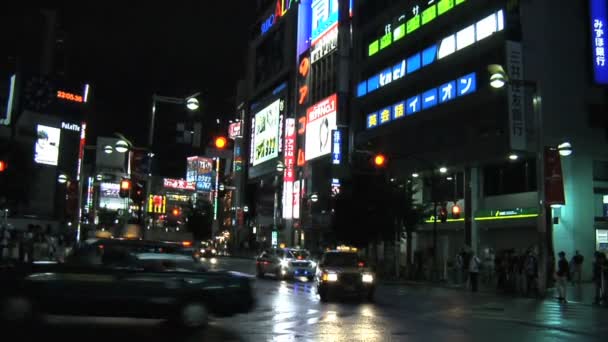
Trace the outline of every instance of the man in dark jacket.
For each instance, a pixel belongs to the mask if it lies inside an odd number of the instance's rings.
[[[560,302],[565,303],[567,302],[566,297],[567,288],[566,288],[569,275],[569,264],[566,258],[565,252],[562,251],[558,253],[559,259],[556,274],[557,281],[556,285],[558,293],[558,298]]]

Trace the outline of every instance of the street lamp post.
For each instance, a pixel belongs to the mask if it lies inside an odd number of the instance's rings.
[[[154,133],[157,103],[164,103],[182,105],[186,106],[187,109],[191,111],[195,111],[199,109],[200,105],[197,97],[201,94],[198,92],[184,98],[161,96],[153,93],[149,130],[148,135],[148,171],[145,194],[146,202],[151,191],[152,171],[152,159],[153,155],[152,150],[154,138]],[[147,228],[147,219],[146,210],[144,210],[144,228]]]
[[[551,225],[551,208],[547,205],[545,185],[545,162],[544,157],[545,149],[541,86],[539,81],[524,80],[516,79],[510,79],[504,70],[501,65],[493,64],[488,66],[488,70],[490,74],[490,85],[494,88],[498,89],[502,88],[507,84],[517,85],[531,88],[533,92],[533,105],[534,115],[536,119],[536,144],[535,148],[537,175],[537,202],[539,213],[537,226],[538,238],[538,246],[540,258],[538,277],[538,289],[541,296],[545,296],[548,277],[549,246],[548,239],[553,237],[547,233]],[[560,155],[567,156],[572,153],[572,147],[569,142],[565,142],[557,146]],[[508,157],[512,160],[516,160],[515,154]]]

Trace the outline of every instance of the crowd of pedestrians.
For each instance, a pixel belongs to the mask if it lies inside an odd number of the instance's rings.
[[[6,225],[0,226],[0,263],[7,263],[13,262],[26,263],[37,261],[63,261],[67,250],[70,245],[67,237],[62,234],[53,233],[51,226],[43,227],[39,225],[30,224],[25,231],[11,229]]]

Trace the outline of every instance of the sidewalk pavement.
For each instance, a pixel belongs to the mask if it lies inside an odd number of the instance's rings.
[[[585,282],[577,285],[568,284],[566,296],[569,303],[578,304],[593,305],[595,297],[595,285],[591,282]],[[456,284],[445,282],[436,283],[425,281],[401,280],[381,280],[381,284],[390,286],[394,285],[409,286],[429,286],[461,291],[465,291],[470,292],[470,288],[466,288],[466,284]],[[520,294],[514,293],[513,294],[497,291],[494,286],[480,284],[479,293],[486,295],[490,295],[499,297],[520,298],[531,298]],[[557,289],[552,287],[552,288],[547,289],[547,295],[545,300],[556,300],[558,296],[557,293]]]

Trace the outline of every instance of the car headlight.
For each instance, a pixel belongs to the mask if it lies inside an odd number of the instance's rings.
[[[211,258],[210,261],[211,264],[217,264],[217,259],[215,258]]]
[[[280,265],[281,267],[285,267],[285,268],[289,266],[289,261],[285,259],[281,259],[280,261]]]
[[[335,273],[323,273],[322,276],[322,281],[329,282],[336,282],[338,279],[338,275]]]
[[[316,268],[317,265],[316,262],[312,261],[311,262],[310,264],[311,268]]]
[[[374,279],[373,275],[372,274],[364,273],[362,276],[362,282],[367,283],[373,283]]]

